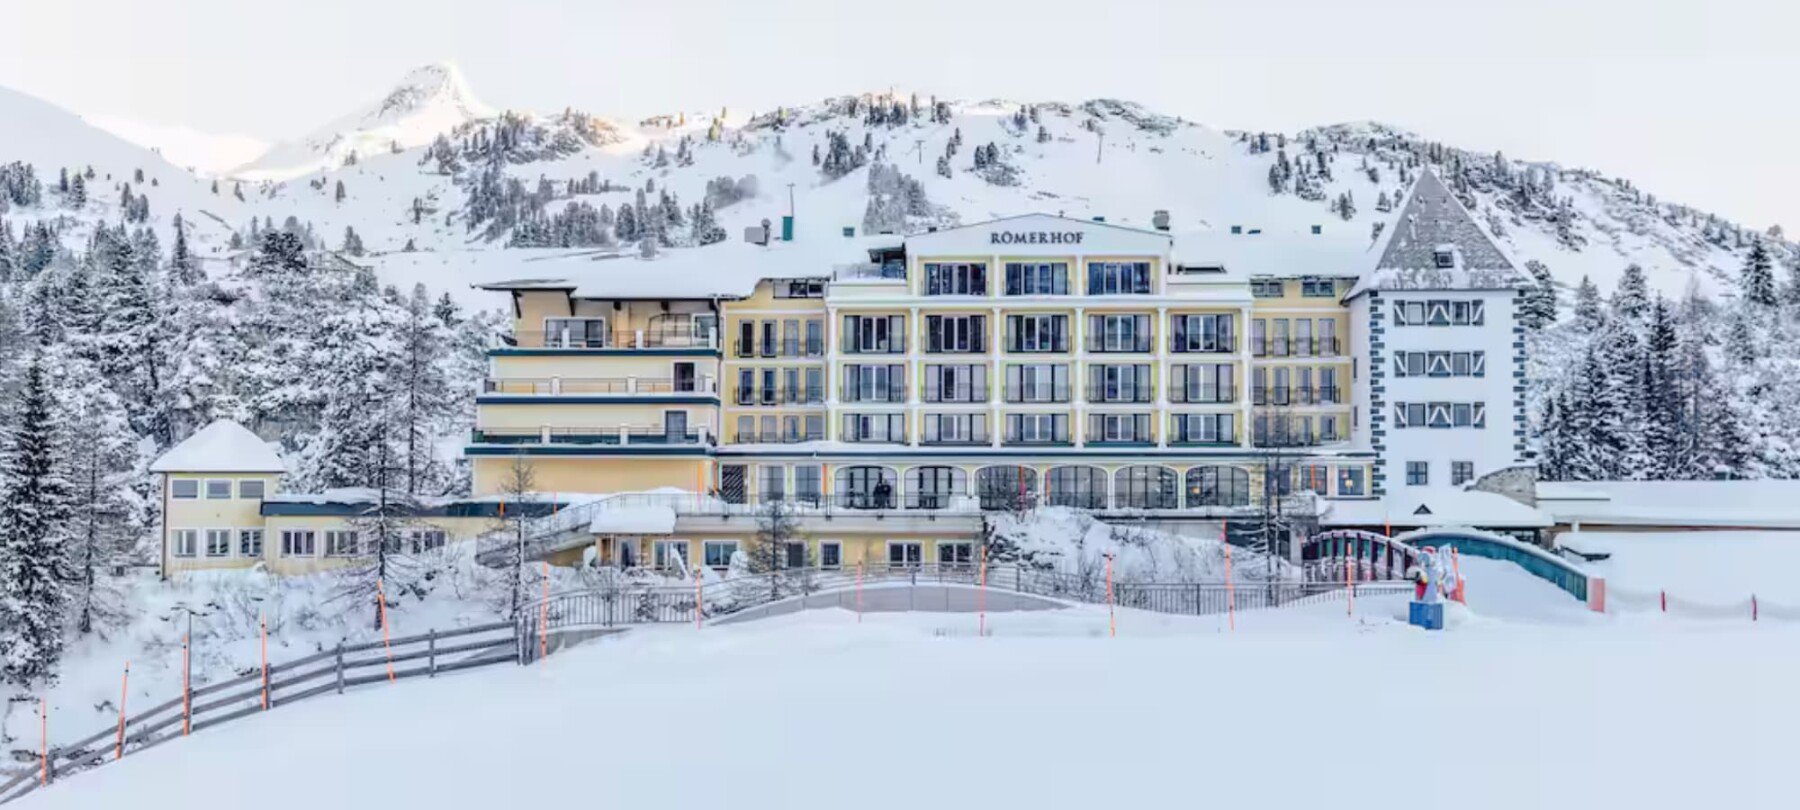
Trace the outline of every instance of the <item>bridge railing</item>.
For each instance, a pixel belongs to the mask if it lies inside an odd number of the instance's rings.
[[[0,771],[0,805],[23,796],[59,778],[133,754],[187,734],[317,696],[387,680],[435,676],[440,673],[504,663],[518,663],[522,651],[514,622],[499,622],[374,642],[348,644],[290,660],[254,667],[236,677],[190,689],[185,693],[130,715],[78,741],[49,748],[34,768],[10,776]]]

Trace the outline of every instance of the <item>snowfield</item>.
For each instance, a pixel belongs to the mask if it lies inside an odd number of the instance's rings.
[[[17,804],[21,808],[235,808],[250,803],[267,810],[392,806],[448,808],[601,806],[667,808],[1232,806],[1388,808],[1421,802],[1463,808],[1791,807],[1782,762],[1800,707],[1786,697],[1800,672],[1800,628],[1591,618],[1570,598],[1549,602],[1517,568],[1469,566],[1471,605],[1446,633],[1426,634],[1398,622],[1401,599],[1359,600],[1355,618],[1341,604],[1239,615],[1234,633],[1220,621],[1120,611],[1114,639],[1103,607],[989,616],[990,638],[976,635],[974,615],[870,614],[825,610],[732,626],[647,628],[559,653],[538,666],[481,671],[353,692],[206,731],[66,780]],[[1531,603],[1545,621],[1518,616],[1519,603]]]

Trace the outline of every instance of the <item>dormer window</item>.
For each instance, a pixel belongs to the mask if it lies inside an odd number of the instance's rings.
[[[1451,249],[1445,248],[1439,248],[1434,251],[1434,262],[1436,267],[1440,269],[1451,269],[1455,267],[1455,258],[1454,253]]]

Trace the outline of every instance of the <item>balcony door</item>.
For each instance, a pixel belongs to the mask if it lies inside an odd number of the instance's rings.
[[[677,392],[694,392],[696,388],[696,365],[691,362],[676,362],[674,366],[673,390]]]
[[[669,443],[679,443],[685,441],[688,431],[688,415],[686,411],[665,411],[664,426],[665,441]]]

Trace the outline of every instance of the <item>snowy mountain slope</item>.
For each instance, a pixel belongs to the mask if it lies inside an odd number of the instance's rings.
[[[0,164],[19,162],[32,166],[43,191],[36,205],[9,204],[0,209],[0,217],[18,228],[29,222],[46,221],[54,223],[66,246],[81,246],[96,222],[118,223],[121,217],[121,201],[127,190],[135,198],[148,198],[148,222],[165,242],[172,236],[172,216],[178,212],[193,225],[197,241],[224,244],[231,230],[224,224],[237,219],[240,203],[226,194],[213,194],[210,185],[152,151],[118,137],[59,107],[26,95],[0,87]],[[94,173],[92,179],[84,178],[85,200],[58,190],[60,173],[66,169],[72,174]],[[204,259],[211,251],[197,251]]]
[[[215,177],[254,160],[268,151],[270,144],[262,139],[244,134],[207,132],[184,126],[169,126],[108,116],[84,116],[94,125],[125,140],[153,151],[172,163],[203,177]]]
[[[1584,275],[1608,289],[1629,263],[1642,264],[1655,288],[1678,295],[1694,280],[1705,293],[1730,292],[1748,230],[1645,195],[1627,183],[1549,164],[1507,162],[1504,176],[1485,166],[1495,157],[1446,148],[1378,123],[1329,127],[1293,136],[1282,146],[1256,152],[1247,133],[1222,132],[1123,102],[1100,100],[1077,104],[989,101],[971,104],[867,96],[838,98],[750,117],[725,111],[673,114],[635,123],[607,122],[608,136],[564,155],[505,156],[494,165],[530,199],[515,208],[550,219],[574,202],[615,210],[652,182],[651,202],[666,190],[686,207],[706,198],[709,181],[755,176],[758,194],[737,203],[717,202],[717,221],[733,239],[742,227],[789,213],[790,193],[801,239],[836,238],[845,226],[910,228],[1041,210],[1146,227],[1154,210],[1170,209],[1176,231],[1243,226],[1299,235],[1319,224],[1331,234],[1364,236],[1394,215],[1375,210],[1378,195],[1396,196],[1421,159],[1485,179],[1459,191],[1519,260],[1541,260],[1570,288]],[[332,238],[353,226],[373,252],[400,250],[409,240],[420,250],[451,251],[519,242],[515,223],[483,218],[473,212],[485,160],[459,160],[448,166],[422,148],[297,178],[253,203],[267,217],[297,216]],[[813,163],[814,151],[827,152],[838,135],[852,150],[866,146],[864,163],[889,163],[923,190],[925,215],[865,220],[871,195],[866,164],[838,176]],[[1291,178],[1282,194],[1271,193],[1269,171],[1282,155],[1301,163],[1309,144],[1328,158],[1330,177],[1314,176],[1304,200]],[[449,140],[458,150],[501,128],[492,120],[464,122]],[[908,108],[903,122],[875,120],[870,102]],[[992,144],[1001,168],[976,166],[977,148]],[[1512,199],[1523,178],[1541,178],[1523,203]],[[545,138],[562,126],[548,119],[529,119]],[[1346,193],[1354,203],[1347,219],[1334,206]],[[412,222],[412,199],[432,213]],[[602,239],[559,246],[607,248]],[[346,199],[334,199],[338,180],[346,185]],[[571,187],[592,177],[599,188]]]
[[[414,69],[380,100],[345,115],[297,141],[276,144],[259,158],[228,173],[244,180],[284,180],[318,170],[342,166],[355,159],[389,151],[420,146],[466,122],[491,116],[495,112],[475,98],[455,64],[439,63]]]

